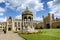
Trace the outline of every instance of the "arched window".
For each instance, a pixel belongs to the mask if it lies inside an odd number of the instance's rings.
[[[27,17],[24,17],[24,21],[28,20],[27,19]]]
[[[31,19],[31,17],[27,17],[30,19]]]
[[[28,18],[31,22],[31,17],[29,17]]]
[[[27,17],[24,17],[24,19],[27,19]]]

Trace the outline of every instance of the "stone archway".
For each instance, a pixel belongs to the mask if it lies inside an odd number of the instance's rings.
[[[50,24],[46,24],[48,30],[50,28]]]
[[[12,25],[9,25],[8,27],[8,31],[11,31],[12,29]]]
[[[11,28],[8,28],[8,31],[11,31]]]

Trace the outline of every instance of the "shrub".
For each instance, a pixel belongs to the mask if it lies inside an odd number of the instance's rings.
[[[42,30],[39,30],[38,33],[42,33]]]
[[[38,27],[35,27],[35,29],[38,29]]]
[[[60,26],[56,26],[56,28],[60,28]]]
[[[40,28],[41,29],[43,29],[42,25]]]
[[[35,27],[35,29],[43,29],[43,27],[41,26],[39,27]]]
[[[35,34],[42,33],[42,31],[40,30],[32,32],[18,32],[18,34]]]

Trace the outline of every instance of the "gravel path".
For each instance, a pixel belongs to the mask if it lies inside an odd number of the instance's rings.
[[[9,32],[5,34],[2,32],[0,32],[0,40],[26,40],[21,37],[19,37],[19,35],[17,33]]]

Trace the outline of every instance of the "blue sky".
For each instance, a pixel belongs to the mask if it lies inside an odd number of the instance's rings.
[[[34,16],[33,15],[34,20],[37,20],[42,21],[42,16],[44,15],[45,16],[49,15],[48,14],[49,11],[50,13],[56,15],[54,16],[59,18],[60,16],[59,17],[60,13],[59,15],[60,11],[60,7],[59,4],[60,6],[59,0],[0,0],[0,22],[3,22],[7,20],[7,17],[11,16],[16,19],[21,19],[22,18],[21,14],[22,16],[22,12],[26,9],[27,6],[31,12],[32,10],[32,12]]]

